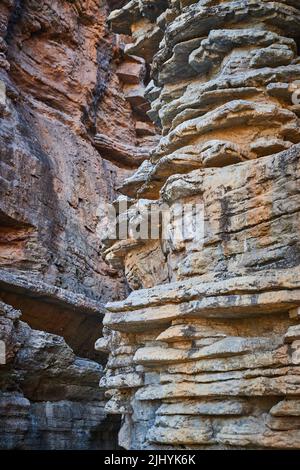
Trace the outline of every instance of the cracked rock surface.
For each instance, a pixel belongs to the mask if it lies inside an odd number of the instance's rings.
[[[122,299],[128,291],[122,273],[108,267],[100,256],[100,238],[103,228],[103,207],[115,197],[117,187],[145,157],[156,142],[155,127],[145,115],[149,106],[142,94],[146,70],[145,61],[139,57],[127,59],[124,52],[126,37],[120,40],[109,30],[106,21],[110,9],[121,6],[121,1],[39,0],[1,0],[0,5],[0,297],[2,301],[0,316],[0,340],[5,342],[8,352],[7,365],[0,363],[0,447],[14,449],[92,449],[115,448],[119,419],[108,416],[104,409],[105,397],[97,387],[107,355],[94,351],[94,342],[99,336],[105,301]]]
[[[118,444],[127,449],[297,449],[300,445],[299,405],[300,401],[299,349],[300,287],[300,207],[299,184],[300,156],[299,107],[293,100],[295,84],[300,78],[299,43],[300,9],[297,1],[215,0],[155,2],[132,0],[110,14],[109,19],[113,30],[119,34],[132,34],[126,52],[144,58],[152,72],[144,94],[152,105],[148,114],[161,131],[161,140],[138,170],[123,182],[120,190],[127,196],[128,208],[118,215],[119,227],[126,221],[146,223],[149,207],[159,211],[164,204],[194,204],[201,210],[196,243],[188,233],[184,239],[136,237],[129,231],[127,239],[111,240],[109,232],[103,238],[103,256],[112,267],[123,268],[132,292],[125,300],[107,303],[102,338],[96,344],[96,349],[110,353],[100,385],[109,398],[106,408],[108,413],[123,415]],[[169,224],[170,234],[176,230],[176,215]]]

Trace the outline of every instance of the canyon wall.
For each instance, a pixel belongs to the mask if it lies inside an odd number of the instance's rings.
[[[126,54],[143,57],[151,70],[145,95],[152,105],[148,114],[162,133],[160,142],[134,174],[125,179],[120,190],[125,195],[114,203],[117,208],[119,237],[114,239],[112,225],[103,236],[103,256],[112,268],[124,270],[128,283],[133,291],[125,300],[108,302],[102,337],[96,343],[96,350],[110,354],[100,385],[109,399],[105,408],[108,413],[123,415],[118,444],[127,449],[294,449],[300,447],[300,205],[299,166],[300,158],[299,96],[300,62],[299,56],[300,10],[297,0],[181,0],[159,1],[133,0],[110,13],[109,20],[114,33],[132,36],[125,49]],[[181,237],[176,236],[184,208],[185,227]],[[171,212],[165,232],[163,212],[167,206]],[[148,225],[150,218],[152,223],[150,237]]]
[[[300,9],[297,0],[122,0],[56,0],[2,0],[0,7],[0,448],[18,449],[140,449],[291,449],[300,447],[300,239],[299,154]],[[106,212],[109,202],[117,215],[117,225]]]
[[[123,2],[61,0],[1,0],[0,5],[0,296],[2,301],[0,309],[0,344],[5,343],[6,357],[0,363],[0,448],[53,449],[116,448],[119,419],[107,415],[104,409],[104,396],[98,385],[107,355],[94,351],[94,344],[100,333],[105,302],[122,298],[128,294],[127,284],[121,272],[111,268],[102,260],[100,250],[102,229],[104,224],[103,207],[115,198],[117,187],[143,160],[155,143],[155,127],[146,115],[148,104],[143,96],[128,92],[128,80],[142,89],[146,68],[142,59],[132,57],[127,78],[125,47],[127,39],[111,33],[106,21],[111,7],[119,7]],[[120,161],[120,152],[126,152],[127,158]]]

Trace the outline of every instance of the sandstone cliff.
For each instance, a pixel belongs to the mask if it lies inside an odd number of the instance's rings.
[[[122,426],[119,436],[119,444],[128,449],[233,449],[248,448],[271,449],[300,448],[299,316],[300,312],[300,234],[299,159],[300,153],[299,102],[294,99],[300,77],[299,45],[300,13],[298,1],[222,0],[182,0],[160,1],[133,0],[110,14],[109,20],[115,33],[133,35],[125,52],[144,58],[151,68],[151,78],[144,95],[152,102],[149,115],[163,133],[159,144],[137,171],[124,181],[121,191],[127,196],[127,209],[119,210],[118,225],[129,224],[128,237],[112,240],[109,229],[103,241],[103,256],[112,267],[123,267],[132,292],[126,300],[108,303],[104,321],[104,336],[96,344],[96,349],[111,353],[100,386],[110,399],[105,408],[109,413],[122,415]],[[175,211],[168,224],[168,236],[164,236],[157,218],[159,236],[155,238],[133,229],[148,222],[151,209],[159,213],[166,204],[172,207],[195,207],[199,212],[198,224],[192,235],[193,211],[186,218],[187,231],[180,240],[175,235],[179,220]]]
[[[291,449],[300,448],[300,328],[300,241],[299,152],[300,10],[298,0],[147,0],[71,1],[3,0],[0,5],[0,278],[0,354],[7,353],[0,370],[0,447],[16,449],[112,449],[119,445],[128,449]],[[117,215],[117,229],[127,236],[114,238],[115,227],[105,211],[111,201]],[[164,226],[166,207],[172,213]]]
[[[106,356],[94,351],[94,343],[101,330],[100,322],[104,312],[103,304],[109,300],[123,298],[128,292],[122,273],[108,267],[100,255],[100,236],[103,223],[103,206],[115,197],[117,185],[138,165],[133,156],[148,154],[154,143],[155,128],[146,118],[145,99],[132,97],[138,101],[137,106],[128,99],[119,69],[125,60],[124,49],[127,37],[117,39],[109,30],[106,21],[110,6],[119,7],[123,2],[77,1],[1,0],[0,7],[0,272],[1,318],[0,340],[15,346],[6,365],[1,365],[0,430],[0,448],[115,448],[118,419],[105,418],[103,395],[97,387]],[[129,79],[142,87],[145,70],[144,60],[132,58],[133,70]],[[127,155],[127,160],[118,161],[118,155],[111,151],[120,144]]]

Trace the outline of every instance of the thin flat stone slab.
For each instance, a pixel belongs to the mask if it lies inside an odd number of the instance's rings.
[[[161,306],[156,308],[152,307],[139,310],[123,312],[108,312],[105,316],[103,324],[118,331],[125,331],[129,332],[152,329],[169,324],[174,320],[185,318],[227,318],[229,319],[251,317],[257,315],[263,315],[286,312],[300,304],[300,289],[295,290],[284,290],[267,292],[250,295],[223,295],[211,297],[206,297],[202,299],[175,305],[169,304]]]

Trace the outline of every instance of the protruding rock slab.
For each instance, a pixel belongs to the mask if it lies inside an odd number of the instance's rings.
[[[127,239],[105,244],[104,258],[114,266],[124,266],[128,281],[133,291],[125,301],[108,303],[104,321],[106,339],[97,347],[111,350],[102,384],[111,396],[108,409],[124,415],[119,441],[124,448],[145,449],[244,449],[293,449],[300,447],[299,412],[300,381],[299,377],[300,355],[299,316],[300,308],[300,214],[299,169],[300,156],[299,107],[294,101],[300,74],[298,51],[300,16],[299,4],[295,1],[187,1],[157,2],[158,9],[151,16],[147,7],[154,2],[132,1],[109,17],[114,30],[132,34],[131,51],[145,58],[151,68],[151,81],[145,90],[152,107],[147,115],[162,128],[162,138],[145,163],[123,183],[123,192],[132,198],[130,208],[119,214],[118,224],[135,221],[145,224],[151,216],[142,209],[194,206],[186,220],[187,229],[181,237],[176,236],[180,218],[175,211],[169,221],[167,231],[161,229],[159,239],[135,238],[131,229]]]

